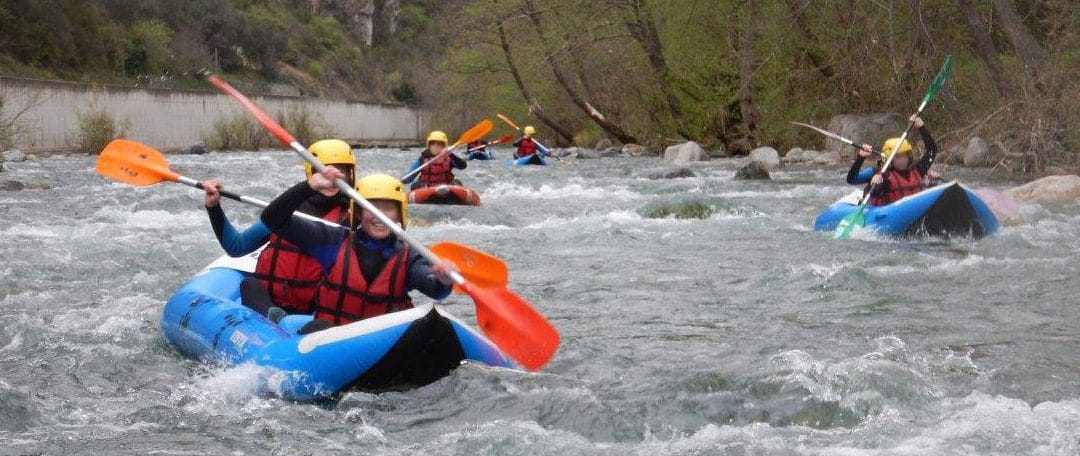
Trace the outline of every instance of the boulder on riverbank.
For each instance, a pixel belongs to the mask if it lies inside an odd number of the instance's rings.
[[[819,151],[797,148],[793,148],[782,158],[782,162],[794,164],[812,164],[822,166],[834,166],[839,164],[842,160],[839,153],[831,151]]]
[[[650,156],[656,155],[656,151],[645,146],[631,143],[632,144],[626,144],[622,147],[621,152],[624,155],[633,157]]]
[[[1001,158],[1004,154],[1004,150],[999,143],[991,143],[978,136],[973,136],[965,143],[950,150],[949,155],[949,163],[962,164],[968,167],[985,167],[995,165]]]
[[[703,161],[707,159],[704,149],[697,143],[692,141],[669,147],[665,150],[663,160],[667,162],[671,162],[677,164],[684,164],[699,161]]]
[[[610,139],[604,138],[599,140],[593,149],[599,150],[603,150],[614,147],[614,145]]]
[[[1080,200],[1080,176],[1075,175],[1064,175],[1048,176],[1008,190],[1004,192],[1017,201],[1041,204],[1063,204],[1072,203]]]
[[[660,170],[649,173],[644,177],[653,180],[687,178],[698,177],[690,168],[683,166]]]
[[[27,155],[20,150],[16,149],[12,149],[3,152],[0,156],[2,162],[21,162],[27,160]]]
[[[734,178],[738,180],[770,180],[771,178],[768,167],[761,162],[755,161],[750,161],[748,164],[736,171]]]
[[[904,127],[903,120],[899,114],[891,113],[877,113],[875,114],[853,114],[837,115],[830,120],[827,129],[839,135],[850,139],[859,144],[866,143],[879,147],[886,139],[897,136],[902,132]],[[844,159],[854,158],[855,149],[848,145],[834,139],[826,139],[826,149],[839,154]]]
[[[751,162],[756,162],[761,164],[770,170],[779,167],[780,163],[779,155],[777,150],[771,147],[758,147],[751,151],[749,155]]]

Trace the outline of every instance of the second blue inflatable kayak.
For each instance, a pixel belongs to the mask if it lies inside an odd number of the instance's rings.
[[[534,154],[532,155],[515,159],[511,159],[507,161],[507,165],[512,167],[516,166],[533,165],[546,165],[546,160],[538,154]]]
[[[868,206],[865,215],[866,226],[886,235],[900,237],[939,236],[947,237],[960,236],[979,238],[994,234],[999,228],[998,221],[987,205],[972,191],[958,182],[954,181],[931,188],[884,206]],[[825,209],[816,219],[814,229],[820,231],[834,231],[840,221],[856,210],[863,191],[856,191]]]
[[[266,368],[257,385],[260,392],[295,400],[309,400],[332,397],[352,389],[375,391],[421,386],[443,378],[464,361],[474,361],[493,366],[511,367],[512,363],[485,337],[435,304],[428,304],[300,336],[296,331],[312,319],[311,315],[289,315],[277,324],[241,304],[239,284],[254,269],[255,255],[237,259],[223,257],[181,287],[169,300],[164,309],[161,325],[164,336],[179,352],[190,358],[222,363],[231,366],[249,363]]]

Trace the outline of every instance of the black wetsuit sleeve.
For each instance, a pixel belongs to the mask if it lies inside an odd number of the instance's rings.
[[[453,153],[449,153],[450,157],[452,161],[452,166],[457,169],[465,169],[467,166],[467,162]]]
[[[938,152],[938,146],[927,128],[924,126],[919,130],[926,151],[917,166],[917,168],[924,177],[928,172],[934,161]]]
[[[410,249],[408,261],[407,284],[408,288],[418,291],[431,298],[437,300],[445,299],[451,293],[451,286],[444,284],[437,279],[432,269],[431,263],[424,257],[414,250]]]
[[[341,243],[348,234],[348,228],[342,226],[334,227],[318,222],[291,216],[301,205],[311,197],[318,194],[304,181],[287,190],[272,202],[262,213],[261,220],[274,233],[288,241],[299,246],[320,261],[325,266],[332,264]]]
[[[225,220],[225,216],[220,204],[212,207],[206,207],[212,228],[216,237],[220,243],[223,243]]]
[[[853,162],[851,167],[847,175],[846,180],[848,184],[853,185],[859,184],[858,178],[862,168],[865,159],[862,157],[857,155]]]

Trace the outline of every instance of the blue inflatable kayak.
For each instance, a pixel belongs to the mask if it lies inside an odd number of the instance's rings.
[[[491,152],[482,149],[470,152],[466,155],[466,160],[493,160],[494,156]]]
[[[374,391],[422,386],[442,378],[464,361],[475,361],[494,366],[512,367],[512,363],[485,337],[435,304],[428,304],[301,336],[295,332],[311,319],[311,315],[289,315],[277,324],[240,304],[239,284],[254,266],[257,253],[241,258],[223,257],[181,287],[166,303],[161,325],[164,336],[172,346],[189,358],[222,363],[231,366],[249,363],[268,368],[258,384],[260,392],[295,400],[311,400],[331,397],[351,389]]]
[[[972,191],[958,182],[954,181],[928,189],[885,206],[868,206],[865,215],[866,226],[886,235],[901,237],[940,236],[944,237],[961,236],[979,238],[993,234],[999,229],[999,223],[987,205]],[[834,231],[841,220],[855,211],[863,192],[859,190],[838,201],[824,210],[815,220],[815,231]]]
[[[507,161],[507,165],[511,167],[529,165],[546,165],[546,160],[538,154],[534,154],[532,155],[515,159],[511,159]]]

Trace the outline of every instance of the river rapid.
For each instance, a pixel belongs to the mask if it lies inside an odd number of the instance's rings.
[[[299,404],[254,394],[255,369],[215,367],[184,359],[168,346],[158,329],[163,302],[188,278],[220,254],[197,191],[171,183],[136,189],[95,175],[92,157],[52,157],[13,165],[6,175],[53,181],[55,189],[0,193],[0,454],[247,454],[261,454],[777,455],[1070,455],[1080,451],[1080,205],[1022,206],[1023,221],[983,240],[895,241],[860,232],[853,240],[838,241],[810,229],[818,211],[849,191],[840,168],[781,168],[771,181],[734,181],[735,158],[691,165],[698,177],[654,180],[644,176],[665,166],[655,158],[578,159],[567,166],[507,168],[502,161],[474,162],[458,176],[481,193],[480,208],[413,206],[411,231],[423,241],[454,240],[486,250],[510,264],[511,287],[551,319],[563,336],[554,361],[538,374],[468,364],[432,385],[404,392],[348,394],[333,404]],[[230,190],[268,199],[301,179],[304,171],[293,154],[280,151],[169,157],[172,168],[193,178],[219,177]],[[395,150],[360,150],[361,172],[402,172],[415,155]],[[252,208],[225,200],[225,212],[241,227],[258,217]],[[445,307],[468,322],[475,321],[471,301],[455,294]],[[658,208],[695,206],[701,218],[654,217]],[[985,181],[985,173],[958,172],[969,185],[1002,188],[1007,184]]]

